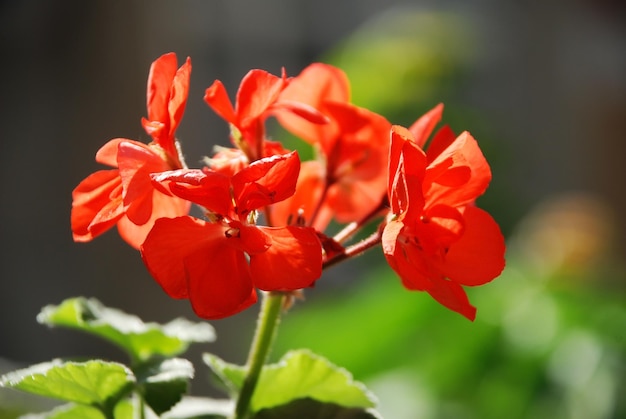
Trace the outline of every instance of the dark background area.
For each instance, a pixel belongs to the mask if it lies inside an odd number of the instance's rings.
[[[0,127],[1,131],[0,278],[0,354],[13,368],[62,356],[102,356],[115,359],[121,355],[96,340],[67,331],[47,329],[34,320],[41,307],[75,295],[94,296],[106,304],[138,315],[147,321],[165,322],[178,316],[196,319],[187,302],[170,300],[147,274],[138,254],[111,232],[86,245],[73,243],[69,223],[72,189],[87,175],[100,168],[94,161],[95,152],[110,138],[123,137],[147,141],[139,120],[145,113],[145,86],[150,63],[164,52],[177,52],[180,63],[187,55],[192,58],[191,90],[185,116],[178,132],[190,165],[196,165],[215,145],[227,142],[227,127],[202,101],[204,90],[216,79],[222,80],[233,95],[242,76],[253,67],[279,74],[283,65],[291,76],[373,21],[395,10],[434,12],[457,17],[476,40],[471,50],[462,52],[470,58],[462,89],[443,95],[452,100],[445,110],[453,115],[467,108],[481,114],[481,122],[472,127],[472,114],[465,116],[463,129],[484,132],[486,151],[494,169],[494,183],[484,202],[508,235],[522,215],[547,196],[569,191],[589,191],[614,209],[616,253],[624,257],[623,241],[626,231],[621,215],[626,212],[626,130],[626,9],[621,1],[547,1],[543,2],[457,1],[320,0],[314,1],[269,0],[159,1],[146,2],[0,1]],[[233,318],[214,322],[219,339],[210,349],[233,362],[244,361],[257,309],[253,309]],[[413,119],[392,121],[406,125],[429,108],[407,110]],[[321,283],[318,295],[333,286]]]

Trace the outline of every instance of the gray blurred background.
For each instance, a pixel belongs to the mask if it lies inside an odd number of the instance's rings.
[[[220,78],[233,95],[242,76],[253,67],[279,74],[282,66],[293,76],[311,62],[324,59],[336,48],[359,34],[380,32],[383,23],[408,14],[444,18],[460,43],[440,53],[457,52],[464,73],[450,85],[441,77],[438,85],[415,89],[421,106],[388,117],[395,123],[407,125],[436,102],[446,101],[446,114],[459,123],[457,130],[468,129],[481,141],[494,169],[494,182],[484,201],[508,235],[522,215],[547,196],[569,191],[589,191],[609,205],[617,217],[614,229],[618,254],[622,255],[626,226],[620,216],[626,212],[626,129],[626,8],[620,0],[474,1],[324,0],[310,1],[274,0],[256,1],[231,0],[159,1],[146,2],[64,1],[0,1],[0,107],[2,200],[0,207],[0,356],[16,367],[61,356],[102,356],[115,359],[121,355],[94,339],[66,331],[46,329],[34,320],[41,307],[77,295],[96,297],[104,303],[140,315],[144,320],[164,322],[178,316],[196,319],[187,302],[170,300],[147,274],[138,254],[111,232],[88,244],[73,244],[69,223],[72,189],[90,173],[101,168],[93,161],[96,150],[112,137],[124,137],[147,141],[139,120],[145,113],[145,86],[150,63],[164,52],[176,51],[180,62],[190,55],[193,66],[190,95],[185,116],[178,132],[190,165],[197,165],[203,155],[210,154],[212,145],[227,143],[227,127],[202,101],[205,88]],[[219,339],[210,349],[233,362],[244,361],[256,308],[230,319],[215,322]],[[385,70],[400,65],[392,59],[378,64],[381,72],[372,89],[385,90]],[[429,34],[419,27],[430,19],[399,22],[427,42]]]

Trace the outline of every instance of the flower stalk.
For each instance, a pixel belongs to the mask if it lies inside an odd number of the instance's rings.
[[[267,360],[271,346],[274,340],[276,334],[276,330],[280,320],[285,294],[276,292],[270,292],[268,293],[263,293],[263,299],[258,318],[257,326],[246,364],[247,372],[235,406],[234,419],[245,419],[249,416],[250,405],[261,371]]]
[[[378,229],[366,238],[352,245],[345,248],[342,252],[335,255],[331,258],[324,261],[323,266],[324,270],[350,258],[358,256],[370,249],[380,244],[382,239],[381,230]]]

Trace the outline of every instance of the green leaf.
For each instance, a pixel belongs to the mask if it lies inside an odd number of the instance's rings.
[[[310,398],[322,402],[333,403],[343,407],[366,408],[375,406],[375,400],[372,394],[360,383],[353,380],[351,374],[344,369],[333,365],[325,359],[306,350],[290,351],[276,364],[266,365],[261,373],[251,404],[251,410],[256,412],[262,409],[283,405],[297,399]],[[204,362],[210,367],[216,377],[234,399],[242,386],[246,373],[245,367],[229,363],[212,354],[204,353],[203,358]]]
[[[103,413],[96,408],[90,406],[70,403],[56,407],[51,411],[20,416],[19,419],[98,419],[106,419]],[[133,419],[133,406],[130,400],[127,399],[120,402],[115,406],[114,417],[116,419]]]
[[[78,418],[85,419],[106,419],[102,412],[96,408],[87,405],[71,404],[65,404],[50,411],[41,413],[24,415],[18,419],[74,419]]]
[[[107,411],[111,411],[115,403],[130,391],[135,381],[134,375],[128,368],[121,364],[94,360],[82,363],[54,360],[54,361],[35,365],[24,369],[12,372],[0,377],[0,385],[44,396],[82,404],[96,406]]]
[[[142,365],[140,369],[136,371],[137,379],[143,394],[144,399],[153,411],[159,415],[169,410],[182,399],[183,395],[187,392],[189,381],[194,376],[194,369],[192,363],[185,359],[177,358],[171,359],[159,360]]]
[[[230,400],[225,400],[185,396],[175,407],[161,417],[163,419],[224,419],[230,416],[234,410],[234,403]]]
[[[135,406],[131,398],[127,398],[117,403],[114,410],[114,419],[135,419],[136,415],[135,414]]]
[[[251,419],[283,419],[287,418],[310,419],[381,419],[380,415],[371,409],[367,409],[352,407],[346,407],[331,403],[325,403],[308,398],[293,401],[287,404],[266,409],[263,409],[255,414]]]
[[[77,329],[96,335],[117,345],[127,352],[133,361],[144,361],[154,356],[160,356],[169,357],[177,355],[185,351],[192,342],[209,342],[215,340],[214,328],[207,323],[193,323],[182,318],[176,319],[164,325],[153,323],[145,323],[136,316],[125,313],[119,310],[106,307],[97,300],[78,297],[65,300],[58,306],[50,305],[43,308],[37,318],[40,323],[52,326],[59,326]]]
[[[203,360],[211,369],[218,381],[223,386],[230,396],[234,397],[239,393],[244,381],[246,373],[246,367],[225,362],[225,361],[215,355],[206,352],[203,356]]]
[[[264,367],[251,402],[251,410],[255,412],[265,408],[269,408],[286,404],[296,399],[309,398],[322,402],[333,403],[345,407],[365,408],[374,407],[375,403],[374,397],[361,383],[354,381],[350,373],[344,369],[333,365],[326,359],[307,350],[289,351],[278,363]]]

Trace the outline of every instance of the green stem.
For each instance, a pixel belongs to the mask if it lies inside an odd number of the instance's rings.
[[[252,397],[262,369],[267,360],[270,348],[275,336],[276,329],[279,323],[284,299],[284,293],[265,293],[260,311],[256,330],[248,357],[247,366],[247,373],[236,403],[234,419],[243,419],[247,418]]]
[[[114,414],[114,406],[110,406],[112,407],[104,408],[99,409],[106,419],[115,419]]]

